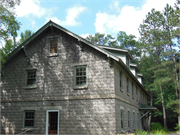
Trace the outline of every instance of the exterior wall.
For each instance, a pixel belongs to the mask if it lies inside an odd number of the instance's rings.
[[[145,104],[146,103],[145,100],[142,100],[142,95],[143,91],[141,90],[139,86],[136,85],[130,77],[129,79],[129,77],[120,66],[116,65],[114,65],[115,81],[115,85],[116,101],[116,132],[117,134],[129,132],[133,132],[135,131],[133,127],[133,112],[135,112],[135,126],[136,124],[135,128],[138,129],[141,127],[139,126],[141,125],[136,126],[138,121],[137,114],[140,114],[139,109],[139,104],[140,102]],[[120,107],[123,108],[124,108],[124,131],[121,130],[121,126]],[[121,90],[120,87],[120,74],[119,76],[120,70],[123,74],[122,73],[123,83],[123,87]],[[130,124],[131,128],[129,130],[128,125],[128,121],[127,123],[128,117],[128,111],[130,111]],[[127,92],[127,87],[126,89],[127,83],[127,76],[129,80],[129,95]],[[134,98],[132,95],[132,81],[134,85]],[[139,97],[136,97],[136,88],[137,86],[138,96]],[[138,123],[140,124],[140,119]],[[141,118],[139,116],[139,119]],[[145,124],[145,123],[146,122],[142,123]]]
[[[36,129],[37,128],[42,127],[38,130],[26,132],[29,134],[45,134],[46,128],[46,112],[47,108],[52,108],[51,110],[57,109],[58,108],[60,113],[59,118],[59,134],[114,134],[115,132],[115,100],[113,99],[97,99],[95,100],[86,100],[56,101],[33,102],[20,102],[2,103],[2,112],[1,117],[2,115],[1,122],[2,120],[1,127],[2,131],[0,132],[3,134],[17,134],[22,132],[23,124],[23,115],[24,109],[32,108],[35,112],[35,121],[34,125]],[[51,107],[50,103],[52,102],[56,105]]]
[[[4,77],[3,75],[1,84],[2,88],[1,95],[2,108],[1,119],[5,121],[2,125],[2,134],[7,130],[11,133],[19,133],[23,127],[22,124],[22,111],[21,107],[35,106],[39,107],[35,113],[37,121],[35,122],[35,126],[42,125],[42,130],[36,132],[45,134],[45,127],[44,123],[46,118],[45,115],[45,110],[41,109],[43,106],[47,106],[52,101],[59,106],[62,106],[62,110],[60,110],[60,133],[80,133],[89,134],[87,133],[96,134],[115,134],[115,99],[111,99],[111,95],[115,94],[114,87],[114,69],[109,67],[107,56],[88,46],[83,43],[83,51],[80,51],[80,49],[78,41],[70,36],[58,30],[54,29],[55,34],[53,37],[50,31],[46,31],[29,45],[26,49],[28,53],[28,57],[22,52],[15,58],[5,66]],[[87,88],[78,89],[74,89],[74,65],[87,65]],[[37,69],[37,86],[32,88],[28,88],[25,86],[26,78],[26,69]],[[49,38],[57,37],[59,41],[58,46],[58,54],[51,56],[49,53]],[[28,58],[30,59],[30,64],[28,65]],[[80,118],[80,120],[76,119]]]
[[[134,132],[136,128],[137,129],[140,129],[140,120],[139,123],[138,125],[138,120],[137,115],[139,115],[139,111],[138,107],[128,103],[124,102],[120,100],[116,100],[116,134],[120,134],[129,132],[130,133]],[[121,126],[121,108],[124,112],[124,128],[122,131]],[[128,128],[128,111],[130,111],[130,128]],[[135,114],[135,129],[133,126],[133,111]]]

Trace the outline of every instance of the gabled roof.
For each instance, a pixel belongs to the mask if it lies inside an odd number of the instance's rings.
[[[138,72],[140,70],[137,64],[131,63],[130,64],[131,67],[135,67],[137,70]]]
[[[105,46],[101,46],[93,44],[89,41],[68,30],[55,23],[50,20],[50,21],[43,26],[36,32],[24,42],[19,46],[12,52],[10,53],[6,59],[6,63],[7,63],[13,59],[18,53],[28,46],[30,42],[34,40],[37,36],[41,35],[43,32],[49,28],[51,28],[52,29],[53,27],[58,29],[73,37],[79,41],[84,43],[88,45],[102,53],[106,55],[106,56],[111,58],[119,63],[121,63],[125,68],[128,73],[129,71],[129,74],[138,84],[147,95],[149,95],[148,93],[142,85],[137,79],[131,72],[129,68],[127,68],[127,67],[119,57],[112,53],[106,50],[107,49],[112,49],[120,51],[124,51],[124,52],[128,53],[128,55],[132,57],[128,49],[121,49]]]

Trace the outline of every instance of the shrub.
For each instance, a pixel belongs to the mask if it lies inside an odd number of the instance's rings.
[[[144,131],[140,131],[138,128],[135,132],[135,135],[148,135],[148,132],[143,130]]]
[[[153,123],[152,121],[150,128],[151,132],[153,130],[163,130],[163,128],[159,122]]]

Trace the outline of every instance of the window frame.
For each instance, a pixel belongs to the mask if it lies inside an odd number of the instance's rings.
[[[133,112],[133,127],[135,130],[135,112]]]
[[[121,116],[120,114],[121,118],[121,130],[124,130],[124,111],[125,110],[121,109]],[[122,125],[122,123],[123,123],[123,124]]]
[[[138,94],[137,85],[136,88],[136,99],[138,99]]]
[[[74,66],[74,87],[87,87],[87,65],[80,65],[78,66]],[[85,67],[86,75],[86,84],[82,84],[78,85],[76,83],[76,69],[79,68],[83,68],[81,67]]]
[[[23,127],[26,128],[34,128],[35,120],[35,110],[24,110],[23,121]],[[33,126],[25,126],[25,121],[27,120],[26,117],[26,112],[33,112],[34,113]]]
[[[130,111],[128,111],[128,127],[130,130]]]
[[[55,38],[49,38],[49,54],[53,55],[51,54],[57,54],[58,53],[58,49],[59,39],[58,37],[53,37]],[[57,52],[56,53],[52,53],[50,52],[51,50],[51,40],[54,40],[57,39]]]
[[[122,70],[120,73],[120,89],[123,89],[123,86],[122,79],[123,81],[122,77],[123,79],[122,74]]]
[[[31,69],[33,70],[26,70],[26,82],[25,86],[28,87],[33,87],[37,85],[37,70],[35,69]],[[27,83],[28,81],[28,72],[35,72],[36,74],[35,80],[35,84],[28,85]]]
[[[127,77],[127,87],[126,85],[127,89],[127,93],[129,94],[129,85],[128,87],[129,83],[129,79]]]
[[[134,99],[134,85],[132,81],[132,96]]]

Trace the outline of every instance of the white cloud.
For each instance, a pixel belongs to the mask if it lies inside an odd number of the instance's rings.
[[[48,9],[41,7],[40,2],[39,0],[22,0],[19,6],[16,6],[15,11],[17,15],[17,17],[22,17],[26,16],[33,15],[40,18],[41,17],[45,15],[47,16],[47,14],[51,14],[53,9]]]
[[[89,36],[91,34],[81,34],[80,36],[85,39],[85,38]]]
[[[113,1],[109,6],[110,10],[118,12],[120,12],[119,2],[117,1]]]
[[[87,8],[80,5],[76,5],[74,6],[73,6],[67,9],[66,11],[67,13],[66,20],[62,21],[59,22],[60,25],[67,26],[77,26],[81,24],[81,23],[76,21],[76,20],[79,16],[79,15],[85,11],[86,11]]]
[[[71,7],[67,9],[66,10],[66,14],[67,12],[66,18],[65,20],[61,20],[56,17],[46,17],[46,22],[50,20],[51,20],[56,23],[63,26],[77,26],[81,24],[81,22],[77,22],[76,20],[79,16],[80,14],[87,10],[87,8],[79,5],[76,5]]]
[[[116,15],[107,13],[105,12],[100,12],[96,13],[96,19],[94,24],[96,28],[96,32],[104,33],[109,34],[115,35],[120,31],[124,31],[128,34],[132,34],[136,36],[137,37],[139,37],[139,33],[138,30],[139,26],[143,21],[143,19],[145,19],[148,12],[150,12],[152,8],[155,8],[157,10],[162,11],[166,5],[166,3],[167,3],[172,6],[174,6],[175,1],[163,0],[155,0],[157,1],[151,0],[147,0],[141,5],[143,6],[136,8],[138,7],[129,6],[127,5],[122,8],[119,14]],[[119,3],[118,2],[114,2],[110,4],[110,10],[111,8],[112,10],[114,5],[114,9],[119,9],[117,6],[118,5],[119,7]]]

